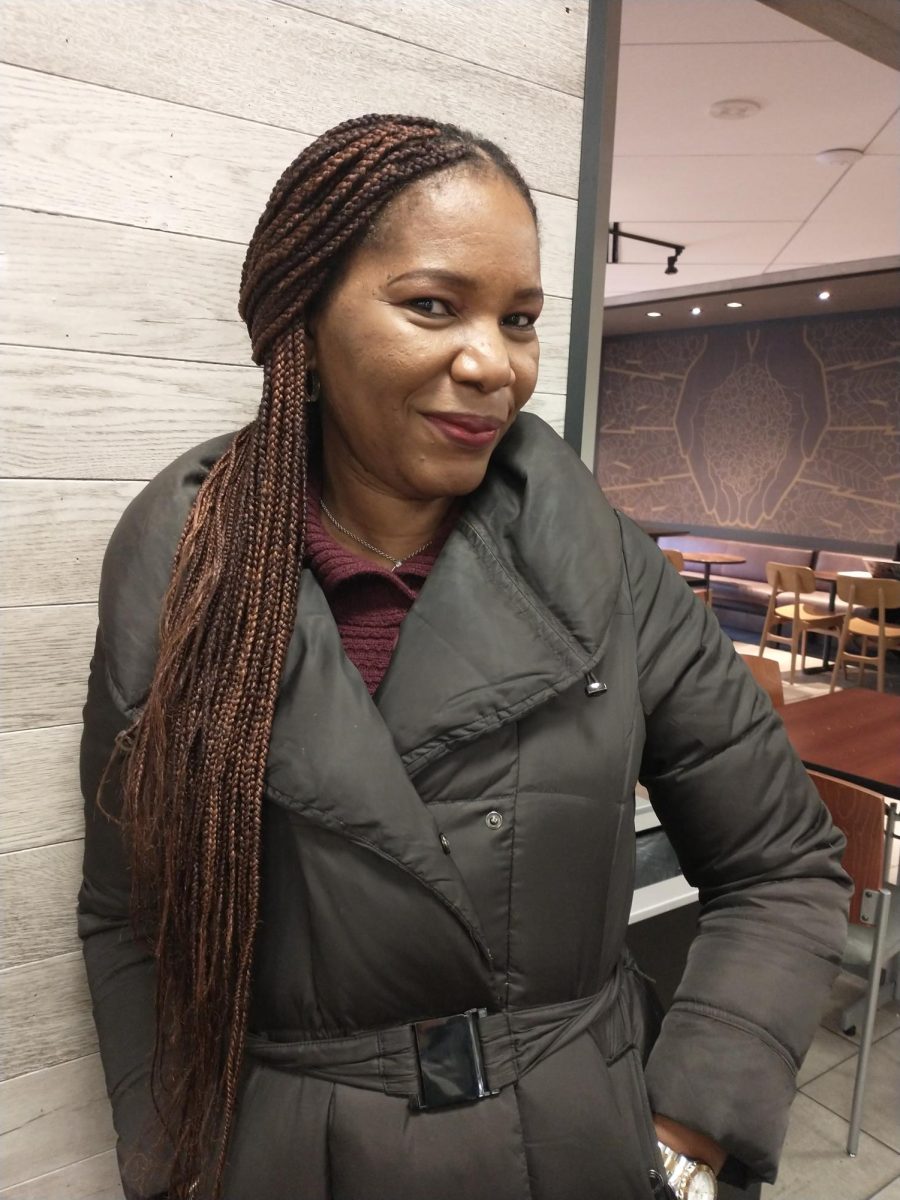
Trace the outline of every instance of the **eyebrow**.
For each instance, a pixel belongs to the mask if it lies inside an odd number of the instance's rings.
[[[442,282],[452,286],[471,288],[477,287],[477,281],[472,278],[461,273],[444,268],[431,268],[425,267],[411,270],[391,278],[388,282],[389,286],[414,278]],[[540,287],[528,287],[517,290],[514,294],[515,300],[544,300],[544,293]]]

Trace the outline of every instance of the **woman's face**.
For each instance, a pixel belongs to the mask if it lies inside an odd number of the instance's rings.
[[[330,478],[349,471],[359,482],[391,496],[420,500],[467,494],[480,485],[493,450],[535,388],[540,350],[534,326],[542,304],[537,230],[527,204],[508,180],[498,172],[461,167],[409,186],[385,211],[374,238],[357,249],[342,279],[309,330],[311,359],[322,381],[325,466]]]

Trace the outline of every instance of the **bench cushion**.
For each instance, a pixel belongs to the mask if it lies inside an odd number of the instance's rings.
[[[859,571],[867,570],[865,559],[861,556],[830,551],[818,551],[815,564],[816,569],[832,572]]]
[[[794,566],[812,566],[813,550],[796,547],[773,546],[769,544],[704,537],[683,536],[659,539],[660,547],[678,549],[684,554],[693,551],[730,554],[746,558],[743,564],[712,565],[712,578],[726,577],[730,580],[746,580],[760,582],[764,585],[768,596],[765,567],[767,562],[773,561]],[[686,562],[686,566],[694,571],[695,564]]]

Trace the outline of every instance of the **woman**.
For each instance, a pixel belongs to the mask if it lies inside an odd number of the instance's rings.
[[[641,532],[610,508],[571,451],[537,418],[518,415],[535,387],[541,298],[536,213],[525,182],[501,150],[456,128],[421,119],[369,115],[327,132],[299,156],[277,184],[248,247],[239,302],[265,382],[257,420],[182,456],[151,483],[123,515],[105,558],[81,760],[88,821],[80,922],[127,1196],[404,1200],[619,1200],[665,1194],[664,1165],[679,1196],[712,1196],[716,1169],[736,1178],[773,1178],[795,1077],[841,954],[846,896],[837,836],[771,710],[709,615]],[[681,989],[653,1047],[644,989],[623,954],[633,877],[633,791],[640,772],[704,909]]]

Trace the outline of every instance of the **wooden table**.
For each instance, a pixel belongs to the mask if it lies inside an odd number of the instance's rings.
[[[900,799],[900,696],[857,688],[851,688],[785,705],[778,710],[795,750],[808,768],[845,779],[895,799]]]
[[[698,563],[702,565],[704,569],[703,585],[706,590],[708,603],[712,604],[710,581],[712,565],[733,565],[745,563],[746,559],[740,556],[716,552],[682,551],[682,556],[685,562]]]
[[[662,537],[678,537],[688,535],[689,531],[649,525],[638,522],[639,526],[648,537],[655,541]]]

